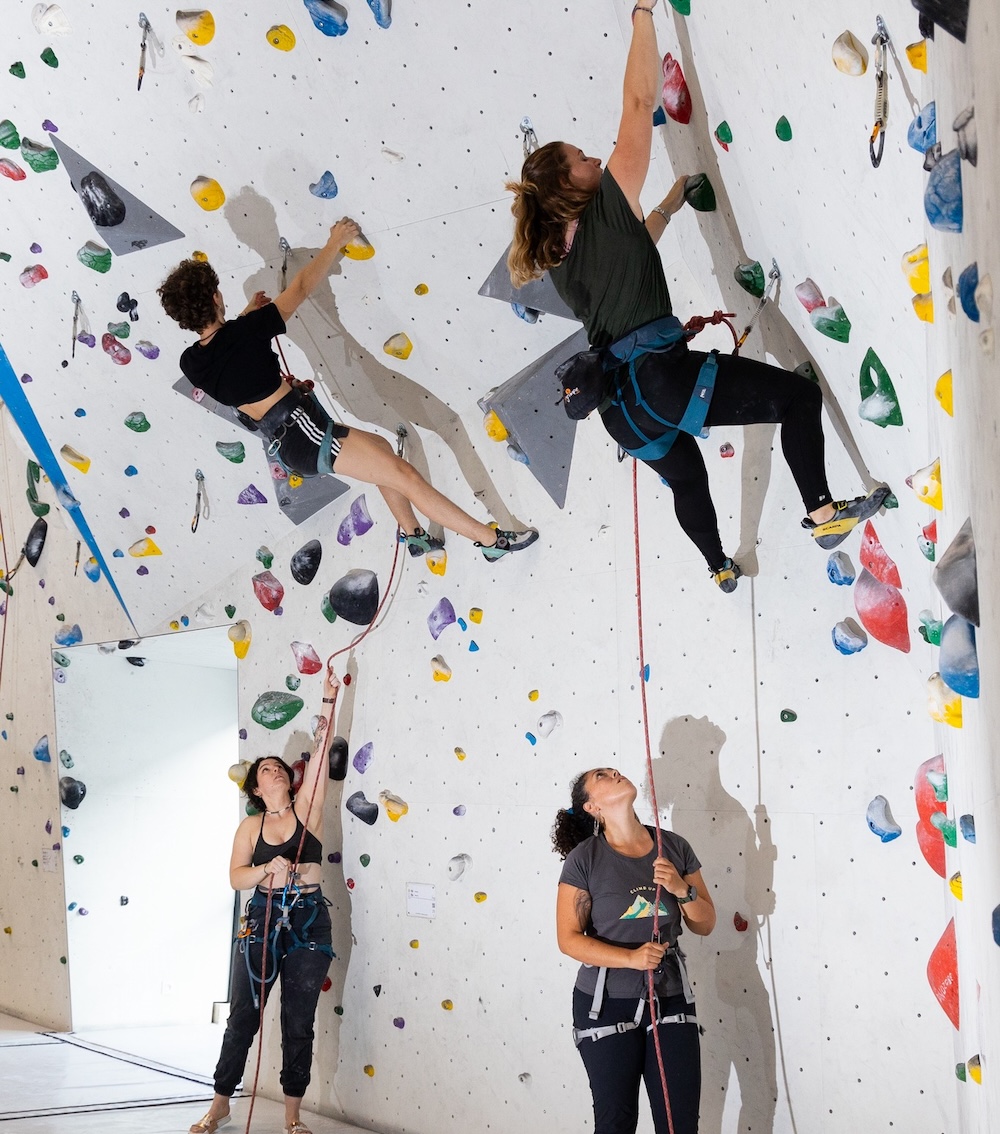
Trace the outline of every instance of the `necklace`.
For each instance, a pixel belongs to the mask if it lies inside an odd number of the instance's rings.
[[[291,801],[289,804],[282,808],[277,810],[266,810],[264,814],[275,816],[280,815],[291,808],[295,801]]]
[[[222,329],[221,326],[212,331],[207,337],[199,337],[199,344],[204,346],[211,340],[218,331]]]

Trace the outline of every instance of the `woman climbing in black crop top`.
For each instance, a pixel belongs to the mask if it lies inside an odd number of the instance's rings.
[[[377,486],[397,523],[411,555],[416,556],[444,547],[443,540],[428,534],[417,521],[414,507],[436,523],[474,541],[490,562],[531,545],[537,538],[537,531],[503,531],[474,519],[436,489],[381,436],[333,422],[304,384],[283,382],[277,356],[270,348],[270,340],[285,330],[287,321],[327,276],[346,245],[361,235],[357,223],[345,217],[332,226],[326,244],[273,301],[259,291],[235,320],[228,321],[217,274],[207,261],[184,260],[157,289],[164,311],[184,329],[197,332],[200,338],[182,353],[180,367],[188,380],[224,405],[235,407],[271,441],[269,452],[288,471],[307,476],[337,473]]]
[[[277,756],[261,757],[252,764],[242,788],[257,813],[242,820],[235,835],[230,866],[230,882],[235,891],[255,889],[247,905],[245,931],[237,940],[233,968],[230,1013],[215,1076],[215,1095],[207,1115],[190,1127],[190,1134],[212,1134],[230,1121],[230,1099],[243,1076],[247,1055],[259,1025],[261,993],[265,1001],[280,974],[282,1070],[280,1076],[284,1097],[286,1134],[311,1134],[300,1119],[301,1100],[310,1081],[314,1019],[318,998],[333,956],[330,918],[321,888],[323,809],[328,778],[325,755],[331,736],[340,681],[329,667],[323,684],[323,708],[313,750],[297,793],[293,793],[293,770]],[[271,906],[266,944],[264,930],[268,899]],[[262,981],[262,962],[266,953],[267,961]]]
[[[605,429],[621,447],[649,466],[671,486],[678,523],[705,558],[714,580],[725,594],[736,590],[740,569],[723,550],[705,464],[696,438],[703,426],[781,422],[781,446],[808,514],[802,523],[824,550],[837,546],[858,523],[878,511],[890,490],[881,485],[850,501],[832,499],[825,475],[821,389],[804,377],[752,359],[726,355],[714,356],[688,350],[685,339],[668,336],[679,330],[656,245],[672,215],[685,205],[683,176],[644,220],[640,199],[650,163],[653,113],[659,101],[660,67],[652,10],[657,0],[639,0],[632,12],[632,38],[624,77],[623,110],[615,148],[606,166],[568,143],[551,142],[527,156],[520,181],[506,185],[514,194],[515,233],[507,262],[516,288],[548,271],[557,291],[585,326],[592,348],[605,350],[606,396],[599,408]]]

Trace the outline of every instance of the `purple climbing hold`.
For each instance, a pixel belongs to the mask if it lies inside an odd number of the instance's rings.
[[[369,741],[364,744],[357,752],[354,757],[352,763],[354,767],[360,774],[364,774],[371,765],[373,758],[373,743]]]
[[[238,504],[249,505],[263,504],[267,503],[267,499],[252,483],[239,493],[237,500]]]
[[[428,616],[427,622],[432,638],[436,641],[445,629],[456,622],[456,612],[448,597],[442,597]]]

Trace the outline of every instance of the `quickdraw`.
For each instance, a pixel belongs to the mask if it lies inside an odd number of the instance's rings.
[[[885,23],[881,15],[877,15],[876,20],[877,30],[871,41],[875,48],[875,73],[876,85],[874,115],[874,124],[870,140],[870,156],[873,167],[878,169],[883,155],[888,114],[888,74],[886,70],[887,52],[890,39]]]

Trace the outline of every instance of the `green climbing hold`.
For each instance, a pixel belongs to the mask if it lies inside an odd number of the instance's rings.
[[[18,149],[20,145],[21,140],[18,132],[12,121],[5,119],[0,122],[0,147],[8,149]]]
[[[859,416],[863,419],[884,428],[890,425],[903,426],[903,418],[893,384],[883,364],[874,350],[869,348],[861,365],[860,378],[860,390],[862,401],[859,407]]]
[[[899,502],[894,493],[890,492],[883,500],[882,507],[888,510],[897,509],[899,508]]]
[[[54,664],[62,668],[70,667],[71,659],[65,654],[58,651],[53,651],[52,657]]]
[[[701,212],[711,212],[716,210],[717,205],[715,192],[706,173],[698,173],[686,179],[684,191],[685,200],[694,209]]]
[[[761,298],[764,294],[766,283],[764,272],[760,262],[756,261],[750,263],[738,264],[734,271],[734,277],[736,281],[743,289],[756,298]]]
[[[723,148],[727,150],[733,139],[732,131],[727,121],[723,120],[716,129],[714,135],[716,139]]]
[[[130,333],[130,324],[127,320],[118,324],[108,323],[108,332],[119,339],[128,338]]]
[[[780,720],[784,723],[790,723],[797,720],[797,713],[790,709],[782,709],[780,712]]]
[[[241,464],[245,458],[245,448],[242,442],[216,442],[216,448],[220,455],[229,461],[235,464]]]
[[[370,863],[371,859],[369,855],[366,853],[361,855],[359,860],[362,867],[367,867]]]
[[[334,1012],[339,1016],[344,1016],[344,1009],[342,1005],[336,1005],[334,1008]]]
[[[285,680],[286,688],[291,692],[297,691],[301,684],[301,678],[296,675],[287,675]]]
[[[953,848],[957,847],[957,825],[955,821],[947,817],[946,813],[939,811],[935,811],[931,813],[930,819],[931,825],[935,827],[941,834],[946,845]]]
[[[775,127],[775,132],[780,141],[786,142],[790,141],[792,137],[792,129],[788,120],[785,116],[781,116],[778,120]]]
[[[106,273],[110,270],[112,263],[112,255],[110,249],[104,248],[92,241],[88,241],[84,246],[79,249],[76,255],[78,260],[87,267],[102,274]]]
[[[329,592],[325,592],[321,601],[321,612],[328,622],[333,623],[337,618],[337,614],[330,601]]]
[[[690,15],[691,7],[690,0],[670,0],[671,6],[681,15],[686,16]]]
[[[262,546],[257,549],[256,558],[263,566],[265,570],[269,570],[273,562],[273,554],[267,546]]]
[[[940,646],[943,622],[935,618],[929,610],[920,611],[920,623],[919,632],[924,641],[933,646]]]
[[[819,385],[819,377],[811,361],[807,360],[795,367],[793,372]]]
[[[73,856],[73,862],[78,865],[83,864],[84,860],[84,856],[78,854]]]
[[[267,691],[258,697],[251,710],[251,718],[263,727],[273,730],[284,726],[300,712],[304,705],[302,698],[278,691]]]
[[[233,605],[226,605],[225,610],[227,617],[230,619],[234,618],[237,608]]]
[[[140,411],[135,411],[128,414],[124,420],[125,426],[136,433],[142,433],[146,432],[151,428],[151,424],[144,413]]]
[[[10,262],[12,258],[11,254],[0,250],[0,261],[6,262]]]
[[[851,328],[851,323],[841,305],[831,297],[826,305],[819,306],[810,311],[809,317],[814,328],[824,335],[837,341],[845,343],[849,341]]]
[[[958,1063],[955,1068],[956,1077],[963,1082],[967,1081],[966,1063]]]
[[[55,148],[22,137],[21,144],[21,155],[24,160],[34,172],[39,173],[50,171],[56,168],[60,162]]]
[[[59,64],[58,59],[51,47],[46,47],[42,52],[40,56],[41,60],[48,66],[54,68],[58,68]]]
[[[20,79],[24,79],[26,75],[22,61],[17,61],[9,67],[9,73],[15,77]]]

